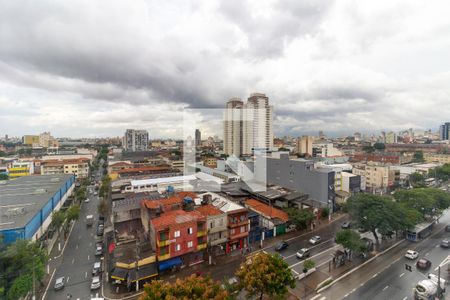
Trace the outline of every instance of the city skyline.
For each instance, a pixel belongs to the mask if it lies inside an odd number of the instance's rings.
[[[374,132],[411,128],[437,130],[450,114],[449,99],[449,21],[444,7],[450,5],[443,1],[432,6],[403,0],[388,4],[321,1],[311,2],[256,3],[249,1],[163,3],[141,2],[130,4],[111,3],[95,7],[85,0],[72,5],[56,4],[51,1],[36,4],[17,1],[2,7],[0,24],[4,29],[0,35],[0,111],[1,134],[17,135],[30,134],[38,127],[40,132],[50,131],[56,136],[119,136],[126,128],[147,129],[151,137],[175,137],[181,132],[180,123],[184,108],[222,108],[225,101],[234,96],[242,97],[253,92],[266,93],[274,107],[274,132],[276,136],[310,134],[322,130],[330,135],[362,131]]]

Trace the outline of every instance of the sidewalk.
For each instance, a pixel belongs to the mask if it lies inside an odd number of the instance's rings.
[[[239,252],[233,255],[224,255],[214,258],[213,259],[213,264],[209,265],[207,259],[202,263],[190,267],[186,267],[178,271],[171,272],[160,275],[159,279],[170,282],[174,282],[178,278],[183,278],[188,276],[197,272],[211,276],[215,280],[221,281],[226,278],[230,278],[234,276],[241,263],[249,256],[269,248],[284,240],[290,240],[298,238],[309,233],[323,230],[333,223],[340,220],[346,216],[346,214],[334,214],[331,222],[323,221],[312,230],[310,228],[300,231],[294,231],[275,237],[267,239],[263,242],[264,248],[259,247],[259,242],[252,245],[253,251],[244,255]],[[130,297],[133,295],[137,295],[135,292],[117,293],[110,283],[106,283],[104,289],[104,296],[113,299],[122,299],[125,297]]]
[[[299,299],[311,299],[317,295],[316,291],[319,284],[329,279],[335,280],[356,268],[390,247],[405,239],[402,238],[393,238],[386,240],[381,240],[378,245],[374,245],[376,249],[368,257],[364,259],[358,256],[353,257],[351,261],[346,261],[344,265],[340,266],[335,266],[330,259],[330,262],[321,266],[313,273],[300,281],[298,281],[295,289],[290,289],[290,293],[294,295]]]

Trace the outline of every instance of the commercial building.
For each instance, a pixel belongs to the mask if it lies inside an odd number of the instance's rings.
[[[195,132],[195,146],[197,147],[201,146],[201,133],[199,129],[196,129]]]
[[[85,158],[81,158],[77,159],[71,159],[55,160],[51,160],[41,161],[40,164],[41,175],[67,174],[73,174],[77,178],[87,178],[89,175],[89,159]]]
[[[305,136],[305,135],[297,139],[297,145],[296,152],[301,155],[304,155],[310,157],[313,155],[313,149],[314,137],[312,136]]]
[[[132,151],[130,152],[139,151],[146,151],[148,150],[149,140],[149,136],[148,131],[144,130],[127,129],[123,138],[123,147],[125,151]]]
[[[255,164],[255,177],[257,181],[263,182],[267,181],[267,184],[272,184],[284,187],[293,190],[308,194],[309,198],[318,202],[317,204],[323,206],[334,203],[335,192],[334,187],[334,181],[335,173],[333,170],[326,168],[315,169],[313,161],[301,159],[289,159],[289,155],[282,153],[278,157],[274,155],[270,156],[257,156]]]
[[[195,209],[206,217],[207,231],[207,239],[208,247],[212,256],[216,256],[224,254],[226,249],[226,244],[228,240],[228,236],[227,217],[226,213],[220,210],[216,207],[211,204],[212,199],[209,195],[205,195],[203,201],[206,204]]]
[[[366,190],[375,192],[379,191],[381,192],[385,192],[391,189],[400,182],[400,170],[388,165],[383,164],[374,162],[369,162],[366,164],[355,164],[351,173],[365,177],[365,184]]]
[[[258,214],[259,216],[259,226],[265,229],[274,230],[274,236],[285,233],[286,226],[285,226],[289,219],[289,217],[287,213],[270,205],[261,202],[255,199],[247,199],[245,202],[245,206],[250,210]]]
[[[385,141],[383,141],[387,144],[392,144],[397,143],[397,135],[393,132],[391,131],[385,134]]]
[[[428,162],[433,163],[450,164],[450,154],[446,154],[428,153],[424,153],[423,156],[425,161]]]
[[[412,162],[413,158],[413,153],[395,153],[381,152],[379,153],[355,153],[351,158],[351,162],[374,162],[394,164],[404,164]]]
[[[19,177],[28,176],[34,174],[34,164],[33,162],[25,161],[14,161],[8,169],[9,177],[10,179],[14,179]]]
[[[273,149],[273,107],[269,105],[269,99],[265,94],[257,93],[252,93],[245,104],[240,98],[233,98],[228,101],[226,105],[226,110],[224,116],[224,150],[225,154],[238,156],[245,155],[251,155],[254,150],[258,150],[267,151]]]
[[[63,174],[61,175],[33,176],[21,177],[11,181],[4,181],[0,186],[0,215],[1,219],[0,226],[0,235],[2,235],[4,243],[9,244],[18,239],[24,239],[37,240],[44,234],[51,222],[51,215],[53,211],[59,210],[62,205],[74,188],[75,176]]]
[[[325,158],[330,157],[342,156],[343,154],[342,152],[334,147],[333,143],[325,142],[324,143],[320,142],[317,142],[312,145],[312,156],[315,157]]]

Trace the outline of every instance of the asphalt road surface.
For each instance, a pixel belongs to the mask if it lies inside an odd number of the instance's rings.
[[[96,231],[98,220],[97,206],[99,202],[99,198],[93,194],[94,189],[88,188],[88,193],[89,203],[82,203],[80,211],[80,215],[73,228],[67,243],[62,259],[62,264],[57,268],[49,287],[45,299],[53,300],[69,299],[68,294],[72,295],[71,299],[81,299],[79,300],[89,299],[101,293],[101,289],[91,291],[90,286],[92,279],[92,271],[94,263],[101,260],[100,256],[95,257],[95,245],[97,237]],[[56,291],[53,288],[56,279],[63,276],[65,277],[65,286],[63,289]],[[86,215],[94,214],[94,223],[89,228],[86,224]]]

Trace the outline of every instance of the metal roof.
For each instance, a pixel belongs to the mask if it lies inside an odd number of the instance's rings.
[[[4,181],[0,185],[0,230],[19,228],[24,227],[48,201],[61,187],[61,186],[74,175],[68,174],[59,174],[57,175],[41,175],[20,177],[14,180]]]

